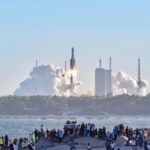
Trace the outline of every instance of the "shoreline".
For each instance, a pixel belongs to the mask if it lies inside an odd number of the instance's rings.
[[[150,103],[149,98],[150,100],[150,96],[142,97],[131,96],[125,95],[121,95],[123,96],[110,97],[106,98],[92,97],[67,97],[69,98],[61,97],[38,96],[26,97],[18,97],[12,96],[4,97],[0,97],[0,105],[1,115],[8,115],[6,116],[12,115],[21,116],[19,115],[26,116],[49,116],[50,113],[52,117],[53,116],[96,116],[94,115],[103,116],[109,116],[111,113],[111,116],[132,116],[139,115],[137,116],[143,115],[148,116],[150,115],[150,111],[149,107]]]
[[[97,126],[104,126],[108,129],[110,130],[117,124],[122,123],[126,125],[131,126],[134,128],[140,127],[141,128],[149,128],[150,122],[150,117],[148,116],[112,116],[107,117],[103,116],[94,117],[96,118],[90,117],[86,117],[80,116],[74,117],[70,116],[64,117],[57,117],[57,119],[54,115],[51,119],[48,115],[48,117],[34,116],[14,116],[2,116],[2,119],[0,116],[0,135],[4,135],[6,130],[13,139],[16,135],[18,138],[18,134],[20,136],[26,137],[34,128],[38,128],[40,124],[45,124],[43,125],[47,128],[62,128],[62,123],[63,125],[66,121],[67,120],[77,120],[79,124],[80,123],[85,122],[89,123],[88,122],[94,123]]]
[[[70,121],[68,120],[61,129],[46,129],[42,124],[40,128],[41,129],[36,129],[30,133],[27,139],[14,139],[13,143],[9,143],[9,147],[10,145],[11,144],[20,147],[22,147],[22,145],[26,146],[30,150],[60,150],[87,149],[89,143],[93,150],[102,150],[107,149],[107,146],[110,147],[114,146],[114,150],[120,148],[124,150],[129,150],[134,147],[144,149],[145,144],[147,145],[149,144],[144,142],[147,142],[149,138],[150,140],[150,129],[138,128],[140,129],[134,129],[123,124],[116,125],[110,132],[106,127],[96,127],[95,124],[91,123],[78,123],[75,121]],[[136,144],[131,142],[134,142],[135,140]],[[8,146],[8,140],[7,142],[6,146],[7,144]],[[113,150],[111,149],[113,148],[109,149],[107,150]],[[1,139],[0,137],[0,141],[1,143]]]
[[[43,119],[65,119],[69,118],[72,119],[80,117],[80,118],[84,118],[89,119],[96,118],[101,119],[102,117],[102,119],[107,117],[108,118],[124,118],[128,117],[129,118],[134,118],[132,117],[139,119],[137,118],[145,117],[149,118],[150,116],[150,114],[142,115],[117,115],[113,114],[103,115],[39,115],[41,114],[33,115],[21,115],[23,114],[19,115],[21,114],[15,115],[1,115],[0,113],[0,119],[3,118],[17,118],[15,119],[19,118],[20,119],[22,117],[30,119],[35,118],[40,119],[38,118]]]

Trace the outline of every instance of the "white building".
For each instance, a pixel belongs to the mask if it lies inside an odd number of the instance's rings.
[[[101,60],[100,63],[100,67],[95,69],[95,96],[107,96],[112,95],[112,78],[111,63],[111,59],[110,62],[110,68],[109,70],[102,68],[101,67]]]

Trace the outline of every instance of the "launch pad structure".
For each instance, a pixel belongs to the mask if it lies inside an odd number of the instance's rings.
[[[142,86],[141,73],[141,59],[139,57],[138,62],[138,79],[137,83],[138,87],[137,91],[137,95],[142,96]]]
[[[95,96],[105,97],[111,95],[112,95],[112,75],[111,62],[111,58],[109,58],[109,69],[106,69],[102,68],[101,62],[102,64],[101,58],[99,61],[99,68],[96,68],[95,71]]]

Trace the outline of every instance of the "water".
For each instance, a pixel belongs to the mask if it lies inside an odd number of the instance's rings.
[[[46,117],[38,116],[0,116],[0,135],[4,135],[7,134],[12,138],[28,137],[29,133],[31,133],[36,127],[36,129],[40,129],[40,125],[44,125],[45,129],[53,129],[51,128],[59,129],[57,128],[62,129],[67,119],[68,120],[77,120],[78,123],[83,123],[81,122],[90,123],[95,123],[97,128],[105,126],[105,127],[111,131],[115,125],[122,123],[128,126],[135,128],[150,128],[150,117],[148,116],[103,116],[97,116],[93,117],[87,116],[73,116],[75,117],[69,116],[62,117],[50,116],[44,116]]]

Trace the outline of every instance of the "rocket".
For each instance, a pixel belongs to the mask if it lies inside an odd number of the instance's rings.
[[[70,69],[73,70],[74,70],[76,66],[76,62],[74,56],[74,48],[72,48],[71,54],[70,65]]]
[[[71,74],[70,81],[70,82],[71,87],[74,83],[73,82],[73,76]]]

